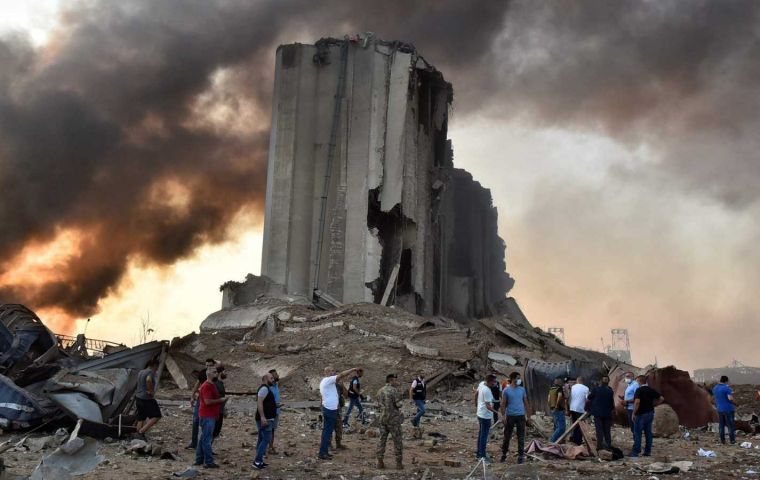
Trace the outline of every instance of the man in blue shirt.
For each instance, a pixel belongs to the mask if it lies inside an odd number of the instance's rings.
[[[636,390],[641,386],[634,378],[634,374],[631,372],[625,372],[625,382],[627,385],[623,398],[626,408],[627,419],[632,433],[634,432],[634,423],[632,419],[632,415],[634,407],[634,398]]]
[[[511,372],[508,386],[503,390],[501,412],[502,418],[505,418],[504,433],[502,448],[501,462],[505,462],[508,451],[513,429],[517,427],[518,453],[518,464],[524,463],[524,445],[525,437],[526,415],[529,410],[526,391],[522,384],[522,380],[519,372]]]
[[[276,406],[276,416],[273,422],[271,422],[271,439],[269,445],[269,453],[276,454],[276,450],[274,446],[275,434],[278,424],[281,411],[281,406],[279,386],[279,376],[275,368],[269,371],[272,376],[274,383],[268,387],[273,395]]]
[[[734,418],[736,409],[732,390],[728,384],[728,377],[724,375],[720,377],[720,382],[713,388],[712,392],[719,417],[719,436],[721,443],[725,444],[725,429],[728,428],[729,434],[729,439],[731,444],[735,444],[735,427]]]

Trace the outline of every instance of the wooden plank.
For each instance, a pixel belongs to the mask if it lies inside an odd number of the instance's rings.
[[[569,429],[567,429],[565,433],[555,442],[553,443],[560,444],[572,433],[574,427],[580,423],[586,418],[589,416],[588,412],[585,412],[571,425]]]
[[[582,422],[579,425],[582,435],[583,440],[588,448],[590,454],[594,457],[599,456],[595,447],[589,439],[589,434],[586,428],[586,424]]]
[[[392,291],[395,286],[400,267],[400,264],[397,263],[392,269],[390,277],[388,281],[380,304],[386,306],[389,298]]]

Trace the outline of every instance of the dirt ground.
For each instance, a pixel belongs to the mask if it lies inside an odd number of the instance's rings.
[[[197,479],[298,479],[321,478],[350,479],[444,479],[465,478],[475,465],[474,450],[478,426],[472,405],[466,400],[430,403],[430,413],[423,420],[423,439],[412,439],[412,427],[408,421],[404,423],[405,468],[403,472],[375,469],[375,450],[378,439],[372,436],[373,427],[350,431],[344,435],[345,451],[338,451],[332,461],[326,462],[315,459],[321,430],[317,410],[285,408],[276,436],[277,454],[270,454],[266,460],[271,466],[262,471],[255,471],[250,467],[256,441],[256,431],[253,416],[255,405],[254,397],[236,397],[231,400],[222,435],[215,444],[216,459],[222,468],[216,471],[199,469]],[[516,458],[512,455],[505,464],[495,463],[487,468],[487,478],[587,478],[610,479],[641,478],[650,479],[653,475],[638,470],[637,466],[659,461],[694,461],[691,472],[672,475],[654,474],[658,478],[722,479],[731,478],[759,478],[760,474],[746,473],[751,471],[760,472],[760,437],[739,435],[737,445],[721,446],[714,433],[691,431],[689,439],[655,439],[653,457],[606,462],[597,459],[575,460],[546,460],[529,457],[525,465],[516,465]],[[164,418],[148,436],[149,441],[176,455],[177,460],[161,460],[156,457],[124,452],[129,441],[104,442],[100,450],[107,460],[80,478],[97,480],[133,478],[138,479],[172,478],[172,474],[192,467],[194,452],[184,449],[189,441],[191,413],[188,403],[171,400],[163,409]],[[2,457],[9,473],[29,476],[43,454],[53,450],[33,453],[22,447],[4,453]],[[631,445],[631,432],[621,427],[614,427],[613,442],[627,453]],[[498,425],[489,444],[489,454],[496,459],[500,456],[502,433]],[[699,447],[715,451],[716,458],[697,457]],[[471,386],[461,386],[452,397],[466,398]],[[388,444],[386,464],[393,465],[392,443]],[[184,392],[166,390],[162,396],[176,398]],[[412,416],[414,409],[410,403],[404,406],[407,419]],[[751,449],[740,448],[739,443],[747,441],[753,444]],[[17,439],[22,435],[3,435],[0,440]],[[285,389],[283,395],[285,403],[303,398],[291,399]],[[483,470],[479,467],[472,478],[483,478]],[[459,462],[459,467],[445,465],[444,460]],[[537,435],[533,430],[528,439]],[[513,439],[512,452],[516,449]]]

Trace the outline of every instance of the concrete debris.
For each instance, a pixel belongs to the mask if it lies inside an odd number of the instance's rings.
[[[194,478],[198,476],[200,472],[196,469],[190,467],[180,472],[176,472],[172,474],[173,477],[188,478]]]
[[[640,470],[647,473],[673,474],[689,472],[693,464],[691,461],[677,461],[675,462],[656,462],[645,465],[637,464],[636,467]]]
[[[662,404],[655,407],[655,413],[652,426],[653,436],[662,438],[675,436],[680,434],[679,421],[678,417],[674,409],[669,404]]]
[[[495,363],[499,364],[499,363],[511,366],[517,365],[517,360],[511,355],[499,352],[491,351],[488,354],[488,358]]]

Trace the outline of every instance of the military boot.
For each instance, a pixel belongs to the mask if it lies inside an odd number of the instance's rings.
[[[383,459],[377,459],[377,468],[380,469],[384,469],[385,467]]]

